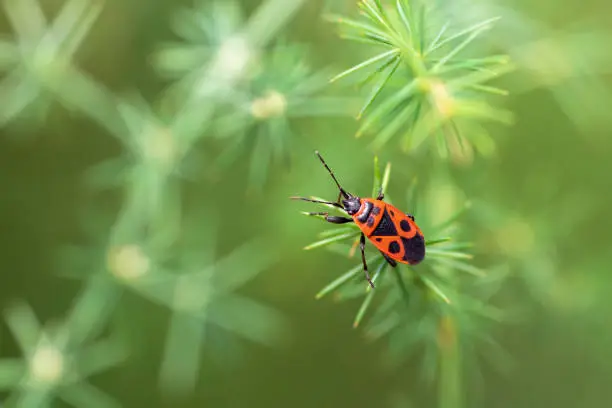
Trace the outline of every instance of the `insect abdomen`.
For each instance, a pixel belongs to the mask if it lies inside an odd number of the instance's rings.
[[[360,227],[377,248],[391,258],[399,262],[413,265],[421,262],[425,256],[425,242],[422,233],[414,221],[407,215],[401,212],[392,205],[385,203],[381,203],[382,213],[370,229],[367,225]]]

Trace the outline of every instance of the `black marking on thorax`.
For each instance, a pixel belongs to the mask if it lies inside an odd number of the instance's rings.
[[[372,236],[393,236],[398,235],[397,230],[390,217],[388,213],[386,208],[379,223],[374,231],[373,230]]]
[[[367,220],[370,213],[372,211],[373,205],[372,203],[368,201],[364,201],[365,208],[363,212],[357,217],[357,220],[362,223],[363,223]]]

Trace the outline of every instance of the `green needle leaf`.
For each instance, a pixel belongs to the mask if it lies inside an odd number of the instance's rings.
[[[379,42],[390,44],[392,43],[392,39],[385,32],[380,30],[374,26],[370,24],[350,19],[342,18],[337,19],[335,23],[341,24],[346,26],[357,30],[361,35],[365,35],[370,37],[374,39]]]
[[[334,236],[350,232],[358,232],[359,228],[355,225],[353,223],[353,225],[345,227],[340,227],[334,228],[320,232],[318,235],[323,238],[326,237]]]
[[[418,26],[418,39],[416,39],[418,46],[418,52],[422,54],[424,50],[424,47],[426,39],[426,29],[425,12],[425,8],[422,4],[419,10],[418,18],[415,19]]]
[[[121,408],[121,404],[106,393],[85,382],[83,382],[72,385],[63,388],[60,394],[60,397],[69,404],[75,407],[108,408]]]
[[[484,102],[480,101],[465,101],[457,105],[455,116],[459,117],[488,120],[505,124],[511,124],[514,119],[514,115],[509,111],[502,109],[495,108]]]
[[[386,58],[390,56],[394,56],[399,54],[399,49],[395,48],[388,51],[377,55],[369,59],[346,70],[332,78],[329,82],[334,82],[341,78],[342,78],[362,68],[366,67],[370,65]]]
[[[417,80],[413,80],[407,85],[406,85],[392,96],[387,99],[371,112],[368,118],[364,121],[359,130],[357,136],[361,135],[371,128],[376,122],[381,121],[402,103],[416,92],[417,84]]]
[[[32,309],[27,305],[19,301],[5,311],[5,316],[6,322],[13,334],[19,346],[24,354],[29,354],[36,346],[39,340],[41,328]]]
[[[439,233],[443,232],[446,229],[456,222],[467,210],[471,208],[471,202],[467,201],[463,206],[454,213],[447,219],[436,227],[436,231]]]
[[[421,277],[422,281],[441,299],[447,304],[451,304],[451,303],[450,299],[446,296],[439,286],[437,285],[431,280],[425,277]]]
[[[50,30],[52,34],[54,42],[59,40],[61,43],[61,50],[63,57],[69,57],[73,55],[81,44],[102,10],[103,2],[79,1],[68,1],[54,21]]]
[[[363,36],[360,34],[355,34],[339,33],[339,37],[346,40],[349,40],[364,44],[380,46],[382,43],[389,46],[393,46],[389,42],[383,39],[369,35]],[[385,65],[383,64],[381,68]]]
[[[510,93],[508,91],[500,88],[489,86],[482,85],[478,84],[470,84],[472,85],[467,85],[466,88],[491,94],[498,95],[506,96]]]
[[[464,48],[473,41],[476,37],[489,28],[488,26],[484,26],[473,32],[462,42],[459,44],[452,50],[437,62],[430,70],[435,73],[448,61],[461,51]]]
[[[386,29],[390,31],[393,30],[389,26],[385,20],[384,11],[381,5],[377,2],[374,6],[371,1],[367,0],[363,0],[358,3],[358,7],[362,9],[365,15],[371,19],[374,23],[378,22]]]
[[[400,17],[409,36],[412,35],[412,29],[410,21],[408,17],[411,13],[410,8],[408,1],[404,0],[396,0],[396,8]]]
[[[395,58],[395,62],[391,68],[386,75],[382,77],[382,80],[373,87],[373,90],[361,109],[357,117],[359,121],[368,108],[372,105],[375,100],[380,94],[401,63],[401,58]]]
[[[444,248],[430,248],[427,252],[429,256],[433,256],[449,258],[458,259],[472,259],[473,257],[472,255],[461,252],[447,250]]]
[[[369,290],[357,314],[353,323],[354,328],[358,327],[370,306],[374,296],[377,291],[378,290],[369,288]],[[389,264],[385,261],[383,261],[376,270],[376,271],[372,277],[372,282],[377,282],[377,280],[385,268]]]
[[[405,128],[408,121],[411,115],[416,109],[418,102],[412,101],[405,105],[391,120],[387,122],[382,130],[378,134],[371,144],[374,149],[379,150],[399,131],[403,128]]]
[[[285,322],[275,310],[242,296],[233,295],[217,300],[215,307],[211,309],[208,317],[211,322],[224,329],[241,336],[254,342],[270,346],[277,346],[279,341],[283,338]]]
[[[328,238],[315,242],[305,247],[304,246],[304,250],[309,250],[325,246],[343,240],[352,238],[359,235],[361,233],[358,231],[353,231]]]
[[[375,155],[374,158],[374,180],[372,193],[372,197],[376,197],[376,195],[381,185],[381,175],[379,165],[379,160],[377,155]]]
[[[448,85],[454,88],[459,88],[466,87],[473,84],[478,84],[486,82],[499,77],[514,70],[514,66],[511,64],[501,64],[491,68],[483,67],[476,68],[473,72],[449,79]]]
[[[13,388],[18,385],[26,373],[26,365],[24,361],[20,359],[0,359],[0,390],[7,390]]]
[[[270,251],[268,246],[262,244],[261,241],[253,241],[240,246],[215,264],[216,273],[212,277],[212,286],[218,290],[227,292],[237,289],[253,279],[256,276],[275,262],[275,255]]]
[[[429,110],[417,124],[410,135],[404,141],[403,147],[404,151],[414,151],[441,125],[442,119],[439,114],[439,113],[433,110]]]
[[[190,315],[180,313],[173,316],[166,334],[164,356],[160,366],[159,378],[162,385],[168,392],[185,394],[193,390],[197,382],[198,377],[200,356],[203,344],[208,327]]]
[[[395,55],[391,55],[376,68],[363,79],[359,80],[357,83],[357,87],[360,88],[364,86],[369,83],[376,78],[380,77],[394,62],[401,61],[400,57]]]
[[[358,265],[348,271],[326,286],[320,291],[315,295],[316,299],[319,299],[333,291],[347,282],[361,272],[363,274],[363,266],[360,262]],[[374,257],[372,257],[365,260],[369,264],[373,263]],[[364,278],[364,282],[367,286],[367,283]]]
[[[448,21],[441,29],[428,48],[425,52],[425,54],[428,54],[438,46],[438,43],[448,28],[450,23]]]
[[[431,246],[436,245],[447,242],[452,240],[452,238],[448,237],[444,237],[446,238],[441,238],[428,241],[426,239],[426,246]]]
[[[495,55],[481,58],[467,59],[449,62],[438,70],[438,76],[448,76],[448,83],[451,84],[457,81],[461,82],[464,78],[468,78],[473,75],[486,73],[490,75],[485,77],[479,82],[482,82],[514,69],[507,55]],[[454,78],[449,74],[453,74],[457,77]],[[432,60],[433,63],[439,60]],[[459,71],[469,71],[467,73]]]
[[[11,43],[7,41],[0,39],[0,70],[6,69],[18,63],[19,59],[19,52],[17,47]]]
[[[116,341],[112,340],[103,340],[90,346],[79,354],[78,365],[78,372],[85,376],[91,376],[107,370],[112,367],[118,365],[126,360],[129,355],[127,348]]]
[[[451,42],[466,35],[470,34],[470,38],[475,33],[479,34],[480,32],[490,28],[491,24],[496,21],[500,19],[500,17],[495,17],[489,19],[473,25],[453,35],[448,37],[443,40],[438,42],[436,46],[432,47],[429,51],[430,53],[438,49],[446,44]]]
[[[406,303],[407,304],[411,303],[410,302],[410,294],[408,290],[405,282],[401,273],[397,267],[392,269],[395,276],[397,280],[400,291],[401,291],[402,297]]]
[[[454,269],[468,273],[477,277],[485,277],[486,273],[481,269],[469,264],[455,260],[456,259],[441,257],[440,255],[435,259],[436,263],[448,266],[450,268]]]
[[[370,339],[375,340],[379,339],[388,334],[398,327],[401,322],[400,315],[393,313],[387,315],[381,319],[376,320],[376,323],[370,326],[367,331],[367,335]]]
[[[383,175],[381,184],[383,193],[387,192],[387,187],[390,179],[391,169],[391,162],[388,162],[385,168]]]
[[[20,1],[4,1],[3,3],[9,22],[13,28],[20,40],[27,43],[35,43],[43,36],[46,24],[46,19],[38,0],[22,0]]]
[[[395,8],[385,8],[380,0],[364,0],[358,3],[362,20],[346,20],[340,17],[337,22],[351,30],[344,38],[367,43],[373,42],[385,47],[387,51],[358,64],[335,77],[332,81],[360,71],[361,77],[355,81],[359,84],[374,83],[357,116],[358,121],[363,119],[356,134],[357,138],[376,129],[371,148],[378,150],[388,143],[396,133],[403,132],[399,144],[404,152],[414,151],[430,136],[436,136],[430,141],[436,143],[438,156],[444,158],[456,158],[460,150],[466,153],[473,150],[484,156],[492,150],[486,147],[472,149],[472,145],[463,148],[462,143],[469,140],[470,131],[482,121],[493,120],[494,115],[501,115],[499,122],[509,123],[507,112],[493,109],[483,101],[476,100],[480,105],[470,108],[472,101],[466,99],[464,90],[473,91],[476,97],[485,98],[487,94],[506,95],[506,91],[496,87],[486,86],[480,82],[502,74],[479,73],[486,68],[499,68],[495,65],[507,64],[507,56],[497,56],[467,59],[455,61],[456,56],[482,33],[490,28],[497,17],[483,21],[447,37],[450,21],[436,31],[433,41],[427,40],[430,22],[427,14],[430,8],[405,0],[395,0]],[[448,125],[452,127],[458,117],[464,119],[460,122],[466,129],[459,129],[453,138],[441,133]],[[444,56],[433,58],[429,54],[456,40],[461,41]],[[400,86],[383,99],[386,90],[397,86],[396,82],[400,82]],[[464,82],[465,77],[473,77],[469,84]],[[425,42],[429,43],[425,52]]]
[[[262,188],[265,182],[271,155],[271,148],[270,141],[264,132],[264,128],[262,127],[257,135],[256,145],[251,155],[249,178],[251,185],[258,189]]]

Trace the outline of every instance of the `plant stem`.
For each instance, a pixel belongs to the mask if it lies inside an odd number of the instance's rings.
[[[404,300],[409,307],[410,304],[410,296],[405,283],[402,276],[398,269],[399,268],[392,268],[393,272],[396,277],[401,293]]]
[[[441,318],[439,326],[438,337],[438,343],[440,351],[440,365],[439,386],[438,390],[439,396],[439,408],[462,408],[461,381],[461,368],[457,332],[454,320],[450,316],[446,315]]]

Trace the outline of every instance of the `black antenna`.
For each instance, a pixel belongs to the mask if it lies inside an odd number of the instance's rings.
[[[341,193],[344,197],[348,199],[351,195],[344,190],[339,183],[334,174],[317,150],[315,153],[328,171],[331,176],[337,185]]]

